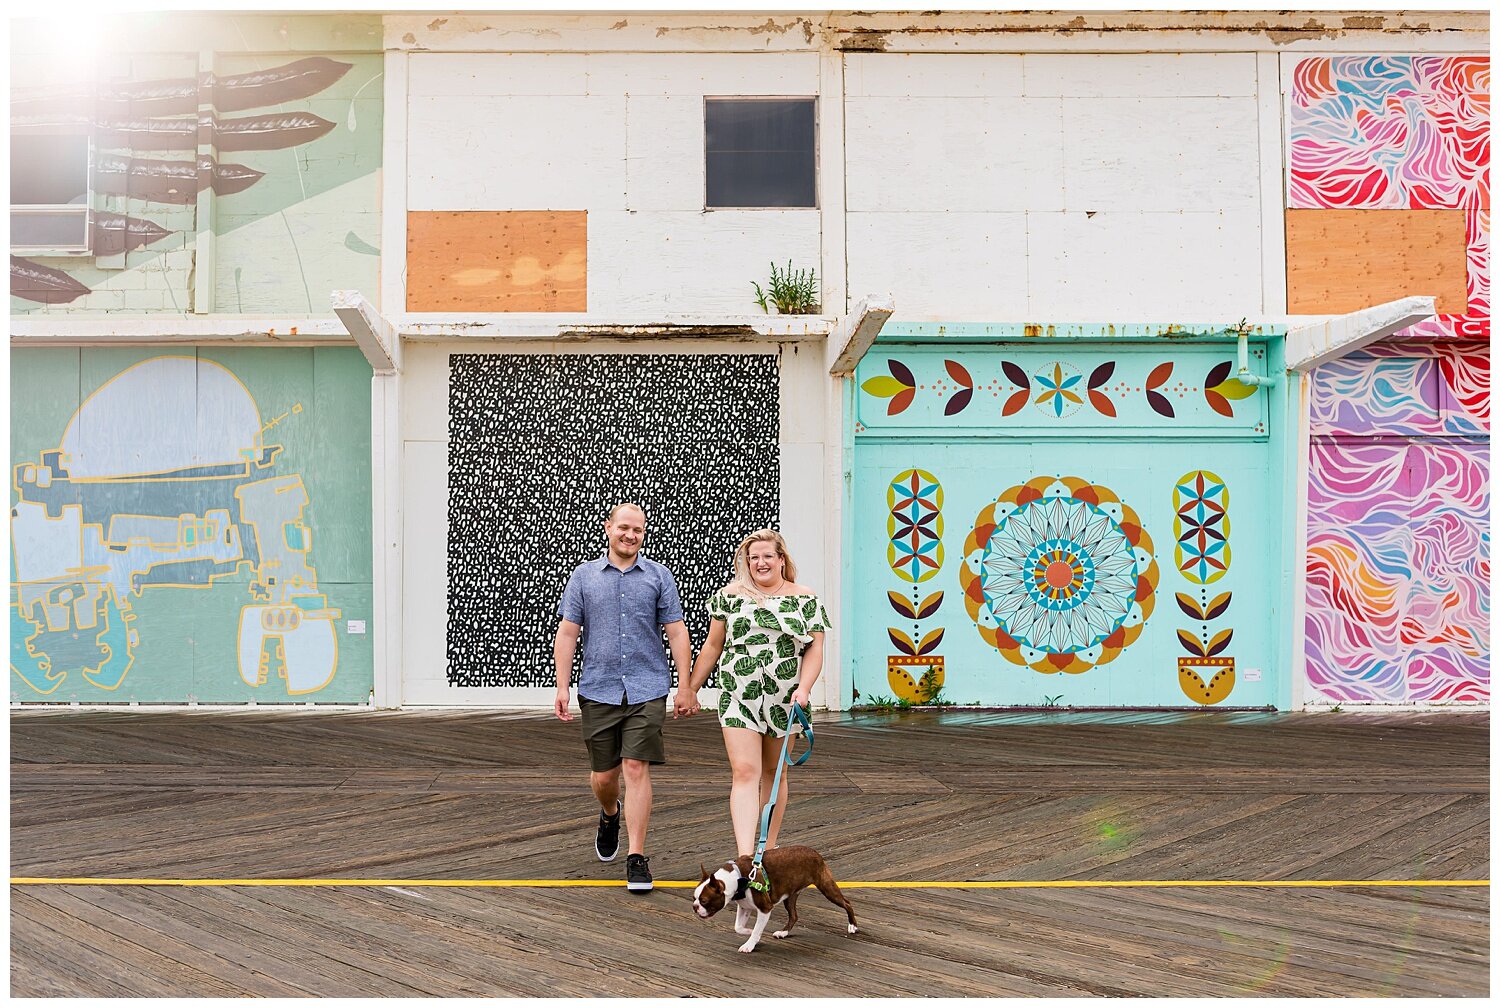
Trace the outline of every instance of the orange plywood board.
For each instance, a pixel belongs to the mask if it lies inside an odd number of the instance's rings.
[[[1467,311],[1467,281],[1465,217],[1463,210],[1373,210],[1294,209],[1286,211],[1287,296],[1290,314],[1342,314],[1408,296],[1434,296],[1439,314],[1464,315]]]
[[[407,311],[455,312],[586,312],[587,211],[409,211],[407,226]]]

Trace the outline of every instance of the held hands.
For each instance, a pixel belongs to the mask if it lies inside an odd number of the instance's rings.
[[[674,694],[673,707],[673,717],[684,716],[690,716],[699,712],[701,708],[695,692],[690,693],[684,688],[680,687]]]
[[[571,721],[573,717],[569,710],[570,694],[568,687],[562,686],[557,689],[554,705],[554,714],[563,721]]]

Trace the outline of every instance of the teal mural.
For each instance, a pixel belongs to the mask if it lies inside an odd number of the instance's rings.
[[[348,620],[368,621],[371,614],[369,367],[356,349],[207,349],[184,355],[108,350],[17,350],[12,354],[11,693],[12,701],[147,702],[364,702],[374,682],[368,634],[349,634]]]
[[[172,32],[192,55],[163,50],[173,40],[142,30],[149,17],[140,14],[99,61],[113,72],[85,76],[78,66],[37,53],[23,30],[12,47],[16,85],[11,104],[13,140],[59,133],[86,136],[90,170],[86,200],[91,210],[87,254],[61,255],[33,245],[11,251],[11,313],[148,312],[322,315],[330,313],[329,294],[334,289],[378,290],[379,183],[382,143],[382,67],[378,15],[359,25],[334,17],[184,19]],[[308,54],[309,46],[351,47]]]
[[[890,699],[1007,706],[1285,706],[1289,698],[1289,500],[1282,481],[1288,449],[1284,388],[1247,386],[1233,380],[1235,346],[1226,342],[1105,342],[1098,340],[969,343],[877,343],[856,372],[852,490],[853,542],[846,579],[854,704]],[[1281,351],[1279,333],[1251,348],[1252,370],[1270,374]],[[1233,559],[1228,505],[1234,499]]]

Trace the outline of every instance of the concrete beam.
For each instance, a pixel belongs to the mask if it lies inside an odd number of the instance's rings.
[[[1288,371],[1304,372],[1354,352],[1370,344],[1435,315],[1435,299],[1431,297],[1408,297],[1348,314],[1304,321],[1303,325],[1294,325],[1287,333],[1286,357]]]
[[[409,339],[423,339],[584,341],[598,339],[639,339],[646,340],[722,338],[730,341],[746,340],[796,341],[828,337],[837,327],[837,319],[827,316],[795,315],[745,315],[673,314],[654,316],[616,316],[600,314],[423,314],[419,316],[406,315],[399,323],[400,334]]]
[[[69,316],[60,314],[14,315],[9,319],[12,346],[146,345],[165,343],[233,344],[256,343],[295,346],[348,345],[349,335],[337,318],[250,317],[242,316],[184,316],[164,314],[148,315]]]
[[[387,374],[400,372],[400,335],[396,330],[358,290],[335,290],[330,297],[334,313],[347,329],[376,373]]]
[[[894,311],[893,296],[887,295],[868,295],[855,305],[853,312],[842,321],[839,346],[829,348],[833,359],[829,373],[834,376],[846,376],[852,374],[860,360],[869,349]]]

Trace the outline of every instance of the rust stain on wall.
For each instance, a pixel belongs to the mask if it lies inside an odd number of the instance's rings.
[[[800,28],[809,43],[814,38],[814,25],[809,19],[799,18],[781,25],[772,18],[768,18],[764,24],[745,27],[733,25],[669,25],[659,26],[656,31],[656,37],[663,37],[675,33],[708,32],[723,33],[733,33],[744,32],[751,35],[770,34],[780,35]]]

